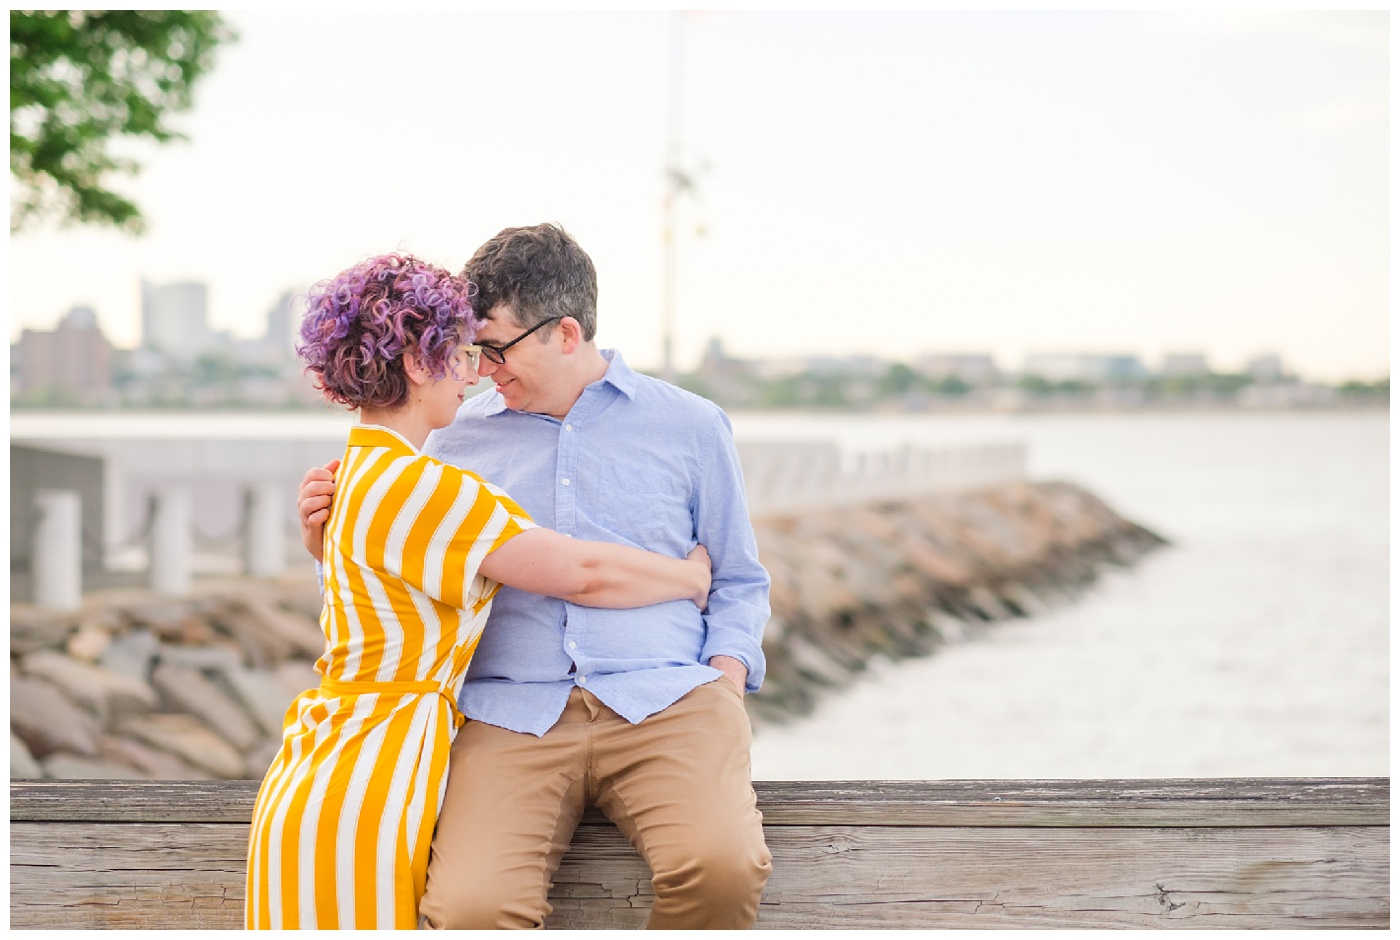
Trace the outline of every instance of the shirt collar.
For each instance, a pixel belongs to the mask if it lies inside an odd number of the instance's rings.
[[[638,376],[625,362],[619,351],[614,349],[602,349],[601,354],[609,363],[609,367],[601,381],[608,383],[630,399],[635,399],[638,380]]]
[[[348,446],[357,447],[385,447],[398,452],[417,456],[420,452],[398,433],[388,428],[378,425],[358,423],[351,427],[348,439]]]
[[[614,349],[603,349],[599,352],[610,365],[599,382],[610,384],[629,399],[635,399],[638,380],[638,376],[626,363],[619,351]],[[483,407],[483,414],[488,417],[498,415],[508,410],[501,395],[494,388],[490,391],[482,393],[493,397]]]

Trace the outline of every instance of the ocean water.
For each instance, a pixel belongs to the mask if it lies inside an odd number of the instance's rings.
[[[1173,543],[1130,570],[1110,572],[1081,600],[1040,617],[1006,622],[924,659],[876,665],[852,687],[826,697],[812,715],[787,726],[758,728],[753,751],[754,779],[1070,778],[1384,775],[1389,773],[1389,421],[1386,413],[1220,413],[1065,415],[958,418],[735,415],[736,436],[760,439],[838,439],[853,449],[966,442],[1025,441],[1032,477],[1075,480]]]

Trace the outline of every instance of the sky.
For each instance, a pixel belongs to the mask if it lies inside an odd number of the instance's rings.
[[[1139,353],[1151,367],[1167,352],[1204,352],[1217,372],[1239,369],[1252,355],[1278,353],[1292,370],[1324,381],[1389,374],[1389,13],[914,12],[508,13],[228,12],[239,36],[196,90],[196,107],[173,122],[190,140],[161,147],[124,143],[145,170],[115,186],[141,206],[149,227],[140,238],[98,228],[41,228],[10,237],[11,340],[25,327],[50,329],[72,305],[90,305],[117,346],[139,343],[139,281],[208,283],[212,327],[259,336],[273,302],[374,254],[401,249],[456,270],[479,244],[505,226],[559,221],[590,254],[600,272],[599,341],[641,368],[660,367],[668,126],[679,129],[679,163],[698,183],[676,200],[676,367],[693,368],[711,337],[737,357],[872,355],[907,361],[923,354],[987,352],[1011,370],[1033,352]],[[679,62],[679,96],[667,71]]]

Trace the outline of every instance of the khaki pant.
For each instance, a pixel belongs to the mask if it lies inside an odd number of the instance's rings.
[[[559,722],[541,738],[470,720],[461,730],[452,748],[447,789],[433,844],[420,923],[429,928],[540,927],[552,908],[545,895],[585,808],[596,805],[614,822],[652,868],[655,900],[648,923],[652,929],[751,928],[771,865],[750,779],[751,730],[740,692],[725,678],[701,686],[638,725],[629,724],[590,693],[575,687]]]

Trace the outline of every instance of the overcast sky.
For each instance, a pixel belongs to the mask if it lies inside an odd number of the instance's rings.
[[[1138,352],[1153,366],[1166,351],[1204,351],[1222,372],[1270,350],[1312,378],[1380,377],[1389,369],[1389,17],[1387,13],[740,13],[691,14],[684,19],[683,156],[700,183],[680,211],[677,364],[692,367],[711,336],[742,357],[858,353],[905,359],[931,352],[991,352],[1009,369],[1038,351]],[[90,304],[118,346],[139,342],[139,279],[207,281],[212,325],[247,337],[262,332],[266,310],[283,290],[301,290],[373,253],[403,248],[456,270],[480,242],[506,226],[558,220],[578,238],[600,269],[600,340],[642,368],[660,365],[663,206],[671,14],[257,12],[227,14],[240,34],[197,90],[196,108],[177,122],[191,141],[156,149],[138,146],[146,171],[123,188],[142,206],[150,228],[140,239],[94,228],[30,232],[10,239],[11,330],[51,327],[71,305]]]

